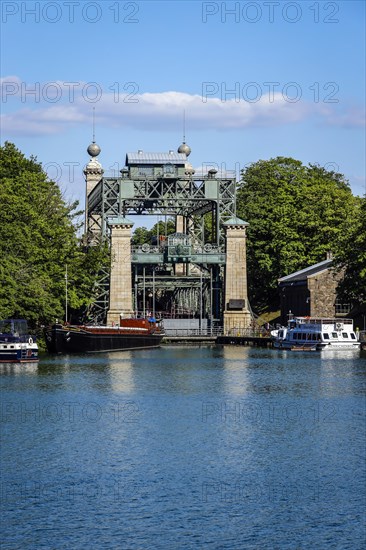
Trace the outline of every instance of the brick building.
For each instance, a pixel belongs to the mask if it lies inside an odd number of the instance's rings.
[[[296,316],[332,317],[339,316],[346,316],[350,311],[350,306],[338,303],[337,296],[337,286],[342,274],[335,272],[331,257],[323,261],[286,276],[279,279],[280,304],[281,312],[281,322],[286,323],[290,312]]]

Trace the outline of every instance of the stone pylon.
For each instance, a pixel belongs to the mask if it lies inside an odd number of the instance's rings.
[[[92,191],[102,178],[104,171],[100,163],[97,158],[98,155],[101,151],[100,147],[94,142],[88,147],[88,152],[91,157],[83,172],[85,177],[86,185],[85,208],[85,234],[89,236],[89,240],[92,241],[95,234],[96,240],[100,232],[101,216],[95,216],[90,220],[88,220],[88,197]]]
[[[235,216],[224,223],[226,234],[226,254],[225,287],[224,334],[234,334],[249,327],[251,323],[251,314],[249,308],[247,289],[246,247],[246,228],[249,224]]]
[[[134,223],[126,218],[121,217],[109,219],[108,225],[111,229],[111,264],[110,287],[110,297],[109,310],[107,316],[107,324],[110,325],[114,324],[119,325],[120,317],[129,317],[133,315],[132,292],[131,257],[131,231]]]

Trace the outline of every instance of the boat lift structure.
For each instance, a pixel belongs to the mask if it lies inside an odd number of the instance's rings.
[[[97,243],[106,238],[111,243],[111,270],[101,274],[97,298],[93,307],[93,316],[100,322],[118,322],[120,317],[134,315],[138,312],[158,316],[163,311],[173,316],[186,316],[199,319],[200,328],[223,326],[227,333],[233,328],[246,328],[252,322],[247,294],[246,259],[246,222],[236,217],[236,172],[218,172],[214,167],[198,175],[187,160],[191,149],[184,141],[177,152],[155,153],[135,152],[127,153],[124,168],[113,177],[106,177],[97,157],[101,150],[94,141],[88,148],[90,159],[84,170],[86,181],[86,237],[89,244]],[[133,223],[130,216],[167,216],[175,220],[175,233],[159,237],[153,242],[147,242],[135,247],[131,245]]]

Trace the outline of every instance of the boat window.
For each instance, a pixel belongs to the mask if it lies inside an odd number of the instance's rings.
[[[7,320],[3,321],[0,321],[0,333],[5,334],[9,334],[13,331],[12,330],[11,322]]]
[[[9,320],[4,320],[0,321],[0,333],[5,334],[13,334],[16,336],[23,335],[27,335],[27,323],[25,320],[11,319]]]
[[[323,333],[323,336],[324,340],[328,340],[329,338],[329,334],[327,333]]]
[[[348,338],[348,333],[344,332],[342,332],[342,337],[346,339]]]
[[[332,332],[332,338],[337,339],[338,339],[338,333],[336,332]]]
[[[351,339],[354,339],[355,341],[356,337],[355,334],[352,332],[350,333]]]

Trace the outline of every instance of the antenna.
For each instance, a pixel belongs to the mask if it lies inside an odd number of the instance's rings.
[[[179,146],[178,150],[178,154],[179,153],[185,154],[187,158],[189,156],[191,152],[191,148],[187,145],[185,139],[186,141],[186,113],[184,108],[183,113],[183,143]]]
[[[95,143],[95,107],[93,107],[93,138],[92,142]]]

